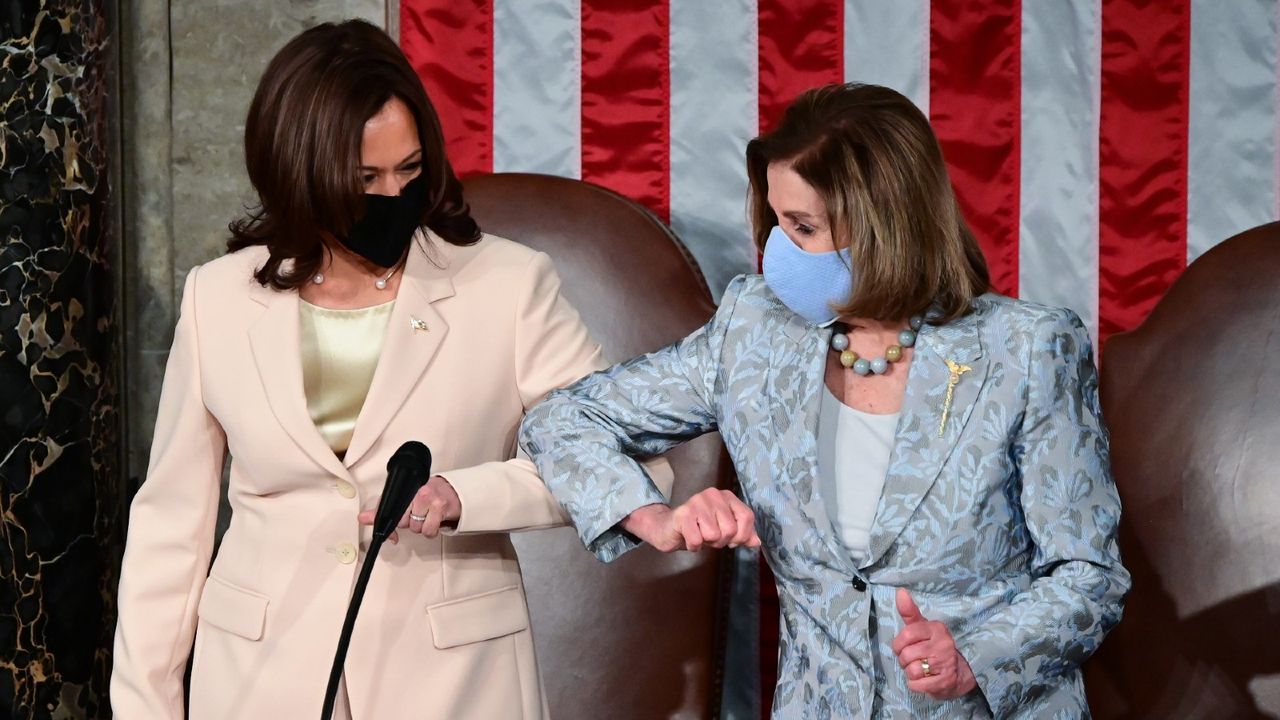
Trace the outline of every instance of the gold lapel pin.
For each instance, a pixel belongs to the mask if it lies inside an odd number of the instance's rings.
[[[410,326],[415,332],[419,331],[428,332],[429,330],[426,322],[418,318],[410,316]]]
[[[961,375],[972,370],[970,366],[960,364],[950,359],[945,359],[945,362],[950,372],[950,375],[944,400],[944,405],[941,419],[939,427],[938,437],[943,437],[946,424],[949,416],[954,394],[954,390],[960,379]]]

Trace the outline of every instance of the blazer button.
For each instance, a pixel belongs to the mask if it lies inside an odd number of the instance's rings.
[[[356,489],[352,484],[345,481],[340,480],[333,485],[333,487],[343,498],[350,499],[356,497]]]
[[[334,555],[335,559],[342,564],[347,565],[354,563],[357,556],[357,552],[354,546],[349,543],[342,543],[328,549],[329,553]]]
[[[852,587],[857,591],[861,592],[865,592],[867,588],[867,584],[861,577],[855,576],[852,581]]]

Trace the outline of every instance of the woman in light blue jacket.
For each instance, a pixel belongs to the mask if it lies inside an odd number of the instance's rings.
[[[594,375],[552,396],[525,417],[520,442],[571,515],[586,546],[607,562],[645,540],[664,550],[760,542],[776,577],[782,613],[782,648],[773,716],[783,718],[995,717],[1074,718],[1089,716],[1079,667],[1119,619],[1130,583],[1115,542],[1120,506],[1112,479],[1089,336],[1074,313],[991,294],[983,254],[958,209],[936,138],[923,115],[903,95],[870,85],[835,85],[806,92],[791,106],[778,129],[751,142],[747,151],[754,236],[763,254],[763,275],[734,279],[709,324],[674,345]],[[674,510],[634,460],[718,429],[735,463],[745,503],[711,490]]]

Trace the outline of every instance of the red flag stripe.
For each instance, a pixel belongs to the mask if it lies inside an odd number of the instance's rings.
[[[431,0],[402,0],[400,5],[401,21],[401,47],[422,80],[441,119],[449,157],[457,174],[462,175],[493,171],[493,9],[491,0],[453,0],[446,2]]]
[[[758,0],[759,62],[758,72],[759,96],[759,128],[762,133],[768,131],[780,119],[785,108],[804,90],[829,83],[844,82],[843,53],[844,0]]]
[[[988,261],[994,289],[1010,296],[1018,295],[1018,245],[1020,198],[1021,1],[999,0],[977,4],[963,0],[933,0],[930,19],[930,116],[943,150],[962,211],[980,241]]]
[[[1190,0],[1153,3],[1143,0],[1104,0],[1102,10],[1100,135],[1099,140],[1099,334],[1102,341],[1114,333],[1131,329],[1141,322],[1187,263],[1187,157],[1190,48]]]
[[[582,179],[608,187],[640,202],[669,222],[670,210],[670,138],[669,13],[667,0],[583,0],[581,5],[582,81],[581,101]]]

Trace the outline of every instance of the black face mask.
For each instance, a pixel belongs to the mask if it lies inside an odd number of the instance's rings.
[[[404,185],[399,196],[365,195],[365,212],[353,225],[347,237],[339,239],[347,249],[383,269],[389,269],[399,262],[421,223],[427,195],[427,181],[424,173]]]

